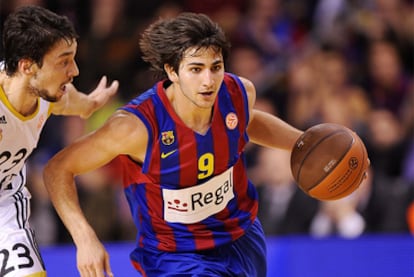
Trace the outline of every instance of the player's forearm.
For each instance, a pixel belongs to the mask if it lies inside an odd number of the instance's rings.
[[[59,216],[71,235],[76,245],[81,244],[86,239],[91,236],[95,236],[95,233],[87,221],[80,207],[77,192],[76,186],[73,180],[73,174],[66,171],[58,166],[59,163],[52,159],[46,166],[43,173],[45,186],[49,194],[49,196],[56,211]]]
[[[247,131],[251,142],[255,143],[259,145],[274,148],[280,148],[284,149],[291,150],[294,144],[298,138],[303,132],[299,130],[288,124],[282,120],[270,114],[257,110],[253,110],[253,117],[250,123]]]

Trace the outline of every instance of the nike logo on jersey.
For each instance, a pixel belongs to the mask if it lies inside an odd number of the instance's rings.
[[[173,150],[169,152],[162,152],[161,154],[161,158],[164,159],[171,155],[177,151],[177,149]]]

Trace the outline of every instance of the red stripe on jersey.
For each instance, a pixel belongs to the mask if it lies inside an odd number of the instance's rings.
[[[143,277],[147,277],[146,273],[145,272],[142,268],[140,264],[138,262],[131,260],[133,266],[142,276]]]
[[[122,167],[120,167],[122,171],[123,187],[124,185],[124,189],[132,184],[135,184],[140,183],[148,181],[147,180],[145,175],[141,174],[141,169],[142,171],[141,165],[134,161],[126,155],[120,155],[116,158],[122,165]]]
[[[214,238],[213,239],[213,234],[205,225],[201,224],[196,224],[198,225],[188,225],[188,230],[193,233],[198,235],[194,239],[194,241],[196,249],[207,249],[215,247]]]

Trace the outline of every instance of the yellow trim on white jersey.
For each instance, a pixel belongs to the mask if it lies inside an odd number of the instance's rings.
[[[1,85],[0,88],[0,101],[6,106],[9,111],[13,113],[16,117],[23,121],[29,120],[35,117],[39,111],[40,103],[40,99],[38,98],[35,112],[30,115],[26,116],[21,115],[18,111],[16,111],[14,107],[11,104],[6,96],[6,95]],[[50,107],[49,110],[49,116],[51,111],[51,109]]]
[[[45,277],[47,276],[46,271],[41,271],[43,272],[39,272],[25,276],[26,277]]]

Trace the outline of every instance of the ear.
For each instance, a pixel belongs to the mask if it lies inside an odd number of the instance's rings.
[[[21,59],[20,61],[19,59],[18,66],[19,72],[21,72],[23,74],[31,75],[35,73],[37,66],[32,60],[28,59]]]
[[[174,69],[173,68],[173,67],[168,64],[165,64],[164,67],[165,72],[166,72],[168,77],[171,82],[177,82],[178,80],[178,75]]]

